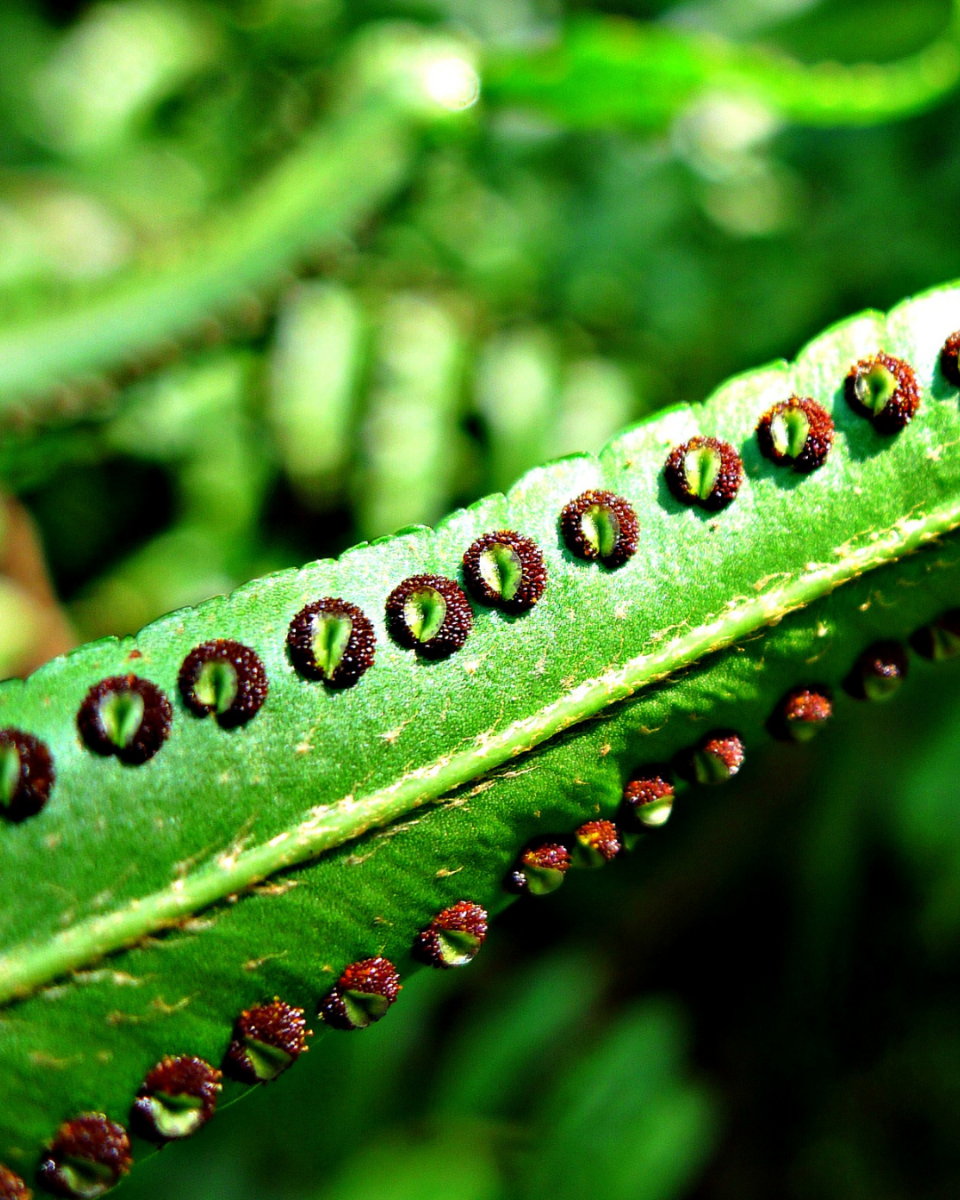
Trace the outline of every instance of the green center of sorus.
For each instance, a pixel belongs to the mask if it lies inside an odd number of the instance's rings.
[[[353,620],[343,613],[328,613],[320,612],[314,618],[311,644],[315,665],[328,680],[342,663],[353,630]]]
[[[673,792],[640,806],[635,810],[637,818],[643,825],[656,828],[664,825],[671,815],[674,799]]]
[[[214,713],[221,714],[229,710],[237,695],[239,683],[236,669],[231,662],[223,660],[209,660],[201,666],[194,689],[194,693],[198,701]]]
[[[423,644],[437,635],[445,619],[447,611],[446,601],[439,591],[431,587],[422,587],[412,592],[405,601],[403,611],[404,622],[412,637]]]
[[[156,1131],[165,1139],[174,1140],[190,1136],[204,1123],[204,1106],[201,1098],[186,1093],[176,1094],[158,1092],[143,1099],[143,1107],[149,1110],[150,1118]]]
[[[115,1185],[116,1179],[113,1171],[110,1167],[85,1159],[74,1157],[66,1157],[59,1164],[58,1173],[69,1190],[69,1194],[82,1200],[92,1200],[103,1195]]]
[[[809,433],[810,423],[806,413],[800,407],[791,407],[775,414],[770,423],[770,434],[772,443],[777,454],[784,457],[797,458],[802,452]]]
[[[0,805],[6,807],[12,802],[20,784],[21,762],[19,753],[15,745],[9,743],[0,747]]]
[[[688,451],[684,457],[683,467],[686,484],[689,494],[702,500],[707,499],[714,490],[721,468],[721,456],[718,450],[711,446],[701,446]]]
[[[898,387],[898,381],[894,373],[881,363],[876,363],[857,376],[854,385],[855,394],[860,404],[875,415],[882,411],[891,400]]]
[[[144,700],[138,691],[123,689],[109,692],[100,702],[98,714],[100,723],[106,737],[116,746],[122,749],[127,747],[136,736],[140,729],[144,713]]]
[[[453,930],[437,929],[435,933],[440,959],[447,967],[455,967],[465,965],[475,957],[481,945],[481,941],[475,934],[465,930]]]
[[[294,1058],[283,1048],[252,1038],[244,1038],[244,1047],[247,1057],[255,1075],[260,1081],[267,1082],[274,1080],[288,1068]]]
[[[581,527],[584,540],[599,558],[606,558],[614,553],[620,534],[620,523],[614,511],[606,505],[590,505],[581,515]]]
[[[874,701],[881,701],[891,698],[899,689],[903,681],[902,674],[892,667],[875,673],[868,673],[863,680],[863,690],[868,699]]]
[[[348,989],[341,992],[341,999],[349,1021],[356,1028],[365,1028],[382,1017],[390,1006],[390,1001],[384,996],[377,993],[367,993]]]
[[[515,597],[521,586],[523,573],[523,564],[515,548],[505,543],[497,543],[488,547],[481,553],[479,561],[479,572],[483,580],[491,591],[508,601]]]

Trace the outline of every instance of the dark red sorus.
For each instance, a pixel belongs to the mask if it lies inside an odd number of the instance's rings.
[[[909,670],[909,664],[905,648],[901,643],[894,641],[879,641],[870,646],[858,659],[844,685],[849,694],[855,698],[878,701],[890,698],[898,691]]]
[[[0,729],[0,813],[12,822],[18,822],[39,813],[48,801],[55,778],[52,756],[46,744],[30,734],[14,728]]]
[[[703,785],[714,785],[726,782],[738,773],[745,759],[745,749],[743,741],[739,735],[730,731],[717,731],[708,735],[692,750],[678,755],[678,770],[693,782]]]
[[[799,687],[788,693],[776,710],[769,731],[782,740],[805,742],[809,740],[832,718],[833,704],[828,690],[824,688],[815,689]]]
[[[185,658],[179,672],[178,683],[184,703],[193,713],[201,717],[213,714],[221,728],[234,728],[244,724],[255,716],[266,699],[269,685],[263,664],[254,650],[238,642],[228,639],[215,639],[196,647]]]
[[[191,1056],[167,1056],[146,1075],[131,1110],[131,1125],[135,1132],[147,1140],[160,1144],[190,1136],[205,1124],[214,1114],[221,1089],[221,1072],[202,1059]]]
[[[509,891],[534,895],[545,895],[555,890],[561,885],[572,862],[571,851],[565,843],[553,840],[542,840],[522,851],[515,868],[508,875],[505,881],[505,887]]]
[[[306,605],[292,620],[287,635],[288,652],[293,666],[305,678],[321,681],[331,688],[344,689],[354,686],[374,662],[376,641],[373,624],[358,607],[348,602],[334,597],[326,597]]]
[[[73,1200],[95,1200],[116,1185],[129,1170],[132,1163],[130,1143],[126,1130],[100,1113],[86,1113],[65,1122],[58,1129],[38,1168],[37,1179],[39,1184],[53,1194]]]
[[[845,380],[844,388],[847,402],[854,411],[870,420],[875,430],[882,434],[889,435],[899,432],[912,420],[920,405],[920,392],[912,367],[905,361],[881,352],[860,360],[851,368]]]
[[[656,765],[646,767],[634,775],[625,785],[623,795],[624,807],[640,825],[649,828],[658,827],[666,823],[672,811],[675,794],[672,771],[668,766]]]
[[[462,559],[464,578],[471,595],[479,602],[515,614],[526,612],[541,599],[546,585],[547,574],[542,554],[534,541],[512,530],[501,530],[485,534],[474,541],[465,553]]]
[[[611,861],[620,854],[623,848],[621,837],[616,825],[612,821],[604,819],[594,819],[583,824],[574,832],[574,849],[573,866],[599,867]]]
[[[940,352],[939,360],[941,372],[946,380],[953,386],[960,388],[960,341],[960,330],[950,335],[946,340]]]
[[[325,1022],[338,1029],[351,1030],[366,1027],[381,1018],[396,1000],[401,987],[397,970],[389,960],[378,956],[355,962],[346,968],[335,986],[320,1004],[319,1013]]]
[[[597,561],[611,569],[621,567],[636,553],[640,528],[635,510],[626,499],[606,490],[588,490],[567,504],[560,514],[560,531],[568,550],[577,557],[589,561]]]
[[[442,910],[416,937],[412,951],[413,956],[423,963],[439,968],[452,968],[466,965],[476,956],[486,937],[488,928],[488,913],[480,905],[462,899],[455,904]]]
[[[829,413],[812,398],[793,397],[775,405],[762,416],[757,427],[758,444],[764,456],[779,465],[791,465],[797,473],[809,473],[823,467],[834,441],[834,423]]]
[[[665,464],[664,473],[668,486],[676,499],[685,505],[698,505],[708,511],[719,511],[727,507],[736,497],[743,480],[743,468],[739,453],[728,443],[711,437],[695,437],[673,449]]]
[[[33,1192],[27,1186],[23,1179],[5,1166],[0,1163],[0,1200],[32,1200]]]
[[[446,658],[463,646],[472,628],[473,614],[466,596],[457,583],[440,575],[425,574],[411,577],[401,582],[390,594],[386,603],[387,629],[397,643],[429,659]]]
[[[910,642],[913,649],[924,658],[933,661],[941,661],[953,658],[960,654],[960,609],[953,609],[944,613],[929,624],[916,631],[911,637]]]
[[[306,1026],[304,1009],[294,1007],[276,997],[273,1001],[244,1010],[236,1022],[232,1039],[225,1056],[224,1067],[232,1076],[246,1083],[254,1084],[272,1081],[289,1068],[307,1048],[306,1039],[313,1034]]]
[[[90,688],[78,712],[77,723],[80,734],[89,749],[103,756],[113,755],[128,765],[141,765],[155,755],[169,735],[173,711],[165,694],[151,681],[131,674],[104,679]]]

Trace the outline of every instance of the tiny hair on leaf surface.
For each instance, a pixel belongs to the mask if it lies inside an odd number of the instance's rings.
[[[59,1180],[64,1149],[99,1132],[110,1162],[84,1168],[110,1183],[151,1145],[123,1142],[135,1102],[156,1093],[163,1141],[289,1068],[314,1036],[353,1036],[403,1002],[403,980],[418,964],[463,965],[481,948],[488,920],[513,899],[505,884],[526,873],[517,903],[534,904],[574,866],[598,865],[666,819],[673,804],[713,803],[732,804],[758,744],[781,734],[783,755],[802,754],[807,725],[842,724],[848,707],[916,686],[953,649],[960,564],[960,458],[944,450],[960,440],[960,394],[940,374],[941,346],[960,325],[960,287],[949,286],[839,324],[808,345],[793,364],[780,362],[729,381],[703,405],[676,407],[617,436],[597,457],[579,454],[529,472],[505,495],[492,495],[441,521],[253,582],[230,595],[170,614],[130,638],[95,641],[0,689],[0,729],[7,731],[0,783],[9,799],[24,787],[18,737],[46,747],[29,780],[46,801],[0,825],[7,861],[0,882],[0,1163],[21,1178]],[[834,420],[834,445],[817,471],[797,474],[763,456],[755,432],[763,414],[794,396],[815,400]],[[908,424],[890,435],[850,408],[844,387],[851,367],[882,354],[910,365],[919,401]],[[720,511],[680,502],[663,475],[669,455],[690,445],[731,447],[739,485]],[[515,612],[471,597],[463,556],[475,545],[502,547],[488,564],[488,584],[513,586],[528,543],[536,548],[537,601]],[[562,515],[586,494],[596,547],[614,546],[625,526],[609,496],[628,507],[631,553],[610,564],[570,549]],[[247,667],[258,681],[257,704],[240,723],[215,719],[230,710]],[[355,629],[364,630],[363,669],[335,686]],[[199,1099],[166,1061],[202,1062]],[[211,645],[208,675],[180,679],[189,655]],[[289,631],[306,612],[302,645]]]

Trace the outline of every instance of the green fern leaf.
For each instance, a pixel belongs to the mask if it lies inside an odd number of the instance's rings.
[[[387,1017],[395,982],[384,963],[372,984],[342,976],[348,966],[381,955],[405,977],[418,957],[468,960],[482,939],[478,926],[451,925],[438,950],[434,917],[464,900],[493,914],[509,901],[505,879],[534,892],[562,880],[568,854],[585,863],[602,861],[610,847],[594,835],[568,840],[585,822],[620,820],[625,785],[654,764],[669,764],[697,782],[681,802],[699,804],[707,784],[735,774],[772,730],[786,694],[805,686],[837,709],[893,690],[907,669],[905,641],[955,605],[960,585],[960,545],[948,535],[960,524],[960,389],[943,376],[941,347],[960,325],[960,286],[844,322],[812,343],[792,366],[782,362],[728,382],[704,406],[675,408],[622,434],[597,458],[579,455],[527,473],[506,496],[492,496],[428,529],[418,527],[163,618],[132,639],[95,642],[0,690],[0,793],[7,806],[0,914],[0,1160],[29,1179],[62,1121],[94,1111],[125,1127],[147,1076],[167,1055],[193,1055],[220,1069],[242,1013],[279,997],[315,1027]],[[765,446],[774,457],[792,454],[803,472],[763,455],[756,431],[762,416],[794,395],[818,402],[836,423],[833,443],[812,408],[782,407]],[[263,1077],[289,1064],[293,1055],[264,1037],[249,1048]],[[680,503],[664,469],[668,458],[706,505]],[[193,1130],[200,1120],[169,1100],[166,1131]],[[917,643],[927,654],[954,649],[950,624]],[[517,856],[537,837],[558,848],[518,864]],[[312,624],[297,614],[328,597],[356,607],[315,609]],[[225,655],[192,653],[220,638],[240,644]],[[250,1086],[228,1074],[220,1105]],[[387,600],[404,581],[427,575],[399,603]],[[898,643],[864,663],[862,653],[879,642]],[[669,811],[665,800],[631,820]],[[935,667],[914,656],[916,674]],[[457,593],[470,577],[471,603]]]

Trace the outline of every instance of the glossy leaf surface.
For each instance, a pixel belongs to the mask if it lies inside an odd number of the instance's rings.
[[[677,408],[621,435],[596,459],[579,455],[529,473],[505,496],[492,496],[428,529],[415,529],[322,563],[264,578],[232,595],[162,619],[131,640],[95,642],[0,690],[0,722],[45,740],[58,773],[49,803],[36,817],[4,827],[0,993],[7,1004],[0,1019],[0,1159],[27,1174],[60,1120],[92,1108],[124,1123],[145,1073],[166,1054],[193,1054],[220,1063],[239,1011],[277,995],[311,1013],[348,963],[382,953],[407,974],[414,935],[443,907],[467,898],[494,911],[506,901],[501,880],[529,837],[567,834],[590,817],[615,815],[626,779],[646,763],[668,761],[713,729],[735,729],[751,754],[783,694],[801,683],[831,687],[842,720],[842,684],[862,651],[880,638],[902,640],[955,603],[960,586],[960,547],[942,538],[960,523],[959,396],[938,373],[939,346],[960,324],[960,289],[946,288],[906,303],[887,317],[866,313],[823,335],[791,366],[781,363],[733,380],[702,407]],[[385,599],[401,580],[419,573],[459,578],[461,556],[481,533],[512,528],[539,544],[548,570],[544,596],[529,612],[514,616],[474,604],[472,630],[461,651],[431,662],[396,644],[384,628]],[[170,737],[149,762],[134,767],[91,753],[77,736],[76,712],[93,683],[132,671],[162,688],[174,709]],[[299,676],[286,655],[286,628],[305,603],[338,596],[361,608],[376,626],[376,661],[353,687],[337,690]],[[265,665],[270,691],[257,716],[234,730],[187,711],[177,686],[181,662],[194,647],[221,637],[253,648]],[[638,553],[615,570],[570,555],[558,531],[561,508],[588,489],[608,489],[629,501],[639,517]],[[824,467],[804,477],[762,458],[754,434],[761,414],[793,393],[814,398],[832,412],[838,435]],[[661,469],[670,450],[697,435],[720,437],[741,452],[746,476],[736,500],[721,513],[683,506],[669,493]],[[881,350],[912,363],[923,397],[916,419],[896,436],[880,434],[845,401],[842,382],[853,362]],[[736,803],[693,789],[682,803]]]

